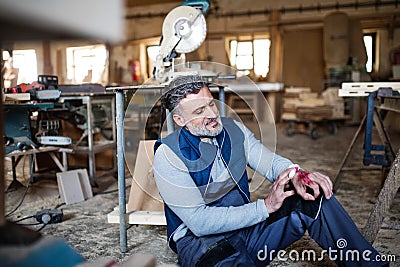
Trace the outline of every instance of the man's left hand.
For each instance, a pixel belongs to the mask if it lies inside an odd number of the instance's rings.
[[[333,184],[329,177],[325,175],[318,172],[312,172],[307,175],[308,180],[301,179],[299,172],[297,172],[292,179],[292,182],[298,195],[300,195],[303,199],[308,200],[315,200],[320,194],[320,188],[324,193],[326,198],[329,199],[332,195]],[[307,187],[313,190],[313,194],[307,193]]]

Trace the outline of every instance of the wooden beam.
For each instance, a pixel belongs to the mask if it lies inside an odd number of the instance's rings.
[[[50,41],[46,41],[48,40],[44,41],[43,42],[43,63],[44,61],[43,70],[43,74],[48,75],[53,75],[53,68],[51,62],[51,54]]]
[[[126,0],[126,7],[130,7],[145,6],[160,4],[175,3],[173,2],[180,3],[184,1],[170,0],[150,0],[152,1],[146,0]]]
[[[128,224],[135,225],[159,225],[163,226],[166,225],[166,221],[165,217],[164,212],[160,211],[132,211],[126,213],[126,219]],[[113,211],[107,214],[108,223],[119,223],[119,207],[115,207]]]
[[[277,10],[273,10],[270,15],[269,19],[270,19],[271,26],[269,27],[270,31],[271,44],[270,59],[270,67],[269,78],[268,78],[270,82],[282,82],[283,53],[283,45],[282,36],[279,25],[280,17],[280,12]]]
[[[374,209],[370,215],[364,230],[363,234],[367,241],[373,243],[378,233],[385,215],[386,215],[389,210],[395,196],[400,186],[400,148],[393,163],[389,173],[381,190],[379,195]]]
[[[0,162],[0,173],[2,174],[0,178],[0,226],[4,225],[6,223],[5,216],[5,190],[4,159],[4,138],[0,138],[0,154],[2,158]],[[3,77],[3,73],[4,72],[0,71],[0,89],[3,90],[4,84]],[[2,51],[4,50],[0,49],[0,70],[3,70],[3,62]],[[2,118],[0,121],[0,130],[3,134],[4,133],[4,129],[3,120]],[[3,110],[1,107],[0,111],[0,117],[3,118]],[[1,96],[0,101],[0,106],[1,106],[3,101]],[[0,48],[1,48],[1,44],[0,43]]]

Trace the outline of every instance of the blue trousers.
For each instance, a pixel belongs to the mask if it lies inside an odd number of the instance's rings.
[[[276,257],[283,260],[307,260],[316,261],[323,254],[336,262],[337,266],[385,266],[388,262],[376,262],[380,255],[363,237],[350,217],[333,195],[329,200],[323,198],[321,202],[313,201],[302,201],[303,208],[297,208],[296,201],[283,205],[281,213],[277,212],[276,216],[271,216],[265,221],[247,228],[221,234],[197,237],[190,233],[177,241],[178,257],[178,264],[184,267],[201,266],[266,266]],[[302,237],[307,229],[309,234],[321,247],[323,251],[317,255],[310,250],[306,251],[297,251],[284,252],[285,248]],[[318,208],[315,217],[307,210]],[[306,205],[312,205],[310,209]]]

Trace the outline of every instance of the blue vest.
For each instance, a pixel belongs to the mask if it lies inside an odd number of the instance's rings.
[[[222,118],[223,130],[216,138],[223,158],[231,175],[234,178],[236,185],[232,190],[238,190],[240,194],[226,194],[212,202],[205,204],[209,206],[238,206],[250,202],[250,197],[246,167],[247,163],[245,153],[244,142],[245,138],[243,133],[233,120],[228,118]],[[154,148],[154,153],[162,143],[168,146],[183,162],[188,169],[190,175],[195,183],[199,188],[204,186],[208,183],[212,166],[218,150],[216,146],[205,142],[202,142],[198,136],[192,135],[186,128],[181,128],[166,137],[156,141]],[[173,251],[177,252],[176,245],[171,236],[182,222],[180,218],[164,203],[164,208],[167,224],[167,235],[169,245]]]

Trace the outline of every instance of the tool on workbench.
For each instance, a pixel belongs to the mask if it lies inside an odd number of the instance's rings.
[[[182,5],[175,8],[170,12],[169,12],[164,21],[162,29],[162,35],[160,43],[160,51],[156,58],[154,73],[154,76],[158,82],[163,83],[167,82],[173,78],[175,73],[174,69],[175,59],[180,52],[181,56],[181,63],[185,63],[185,53],[189,53],[199,48],[206,38],[207,27],[204,15],[207,11],[209,7],[209,1],[203,1],[185,1]],[[171,68],[171,70],[166,69]]]
[[[38,80],[31,83],[22,83],[14,87],[6,89],[5,92],[7,94],[13,94],[30,93],[30,100],[36,100],[40,101],[45,100],[54,100],[59,98],[61,94],[61,91],[57,89],[58,85],[58,77],[53,75],[38,75]]]

